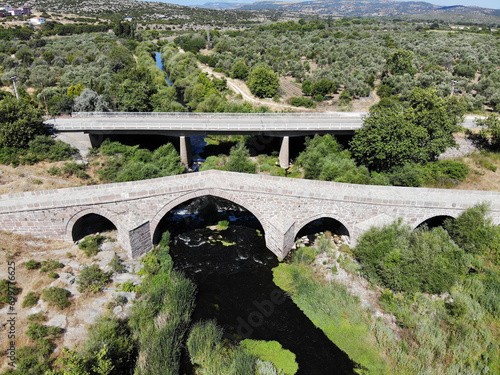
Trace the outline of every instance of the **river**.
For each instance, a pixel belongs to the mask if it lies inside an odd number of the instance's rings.
[[[278,265],[277,257],[266,248],[262,230],[256,218],[238,206],[217,198],[201,197],[175,209],[162,222],[163,229],[169,229],[173,236],[171,251],[175,268],[182,271],[198,285],[198,292],[192,321],[215,319],[224,329],[226,339],[236,342],[244,338],[259,340],[274,340],[295,354],[299,367],[298,374],[322,375],[329,374],[352,374],[354,365],[345,353],[336,347],[302,312],[284,292],[273,283],[272,269]],[[200,218],[199,207],[207,208],[207,198],[216,203],[217,211],[215,215],[212,207],[211,220]],[[207,224],[212,224],[223,218],[230,219],[229,229],[220,231],[208,228]],[[193,374],[185,355],[183,366],[183,374]]]

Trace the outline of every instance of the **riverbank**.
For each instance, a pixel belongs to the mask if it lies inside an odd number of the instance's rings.
[[[309,247],[299,247],[294,255],[274,269],[274,282],[289,293],[294,302],[316,326],[324,331],[326,335],[354,361],[361,365],[355,370],[362,374],[396,374],[413,375],[418,373],[441,374],[496,374],[500,369],[498,352],[499,328],[497,294],[500,289],[499,269],[492,261],[494,254],[475,255],[471,267],[475,270],[452,286],[449,292],[438,294],[395,292],[381,287],[360,277],[360,264],[351,257],[349,248],[331,241],[332,249],[325,245],[325,238],[321,238]],[[352,280],[358,285],[346,285]]]

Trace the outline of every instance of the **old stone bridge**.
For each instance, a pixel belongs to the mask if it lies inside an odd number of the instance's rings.
[[[239,205],[251,212],[260,221],[265,233],[266,246],[281,259],[289,252],[300,229],[318,218],[330,218],[337,221],[354,244],[358,237],[371,226],[388,223],[399,217],[414,227],[435,218],[456,217],[465,209],[479,202],[490,201],[494,223],[500,223],[500,192],[492,192],[357,185],[225,172],[216,170],[141,181],[5,195],[0,196],[0,229],[22,234],[72,241],[81,237],[82,227],[91,218],[107,219],[118,229],[118,240],[132,257],[137,257],[151,249],[161,220],[167,213],[182,203],[197,197],[209,195],[226,199]]]

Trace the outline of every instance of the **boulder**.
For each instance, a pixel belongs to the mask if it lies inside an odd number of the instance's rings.
[[[47,325],[51,326],[55,326],[60,328],[62,329],[66,329],[67,325],[67,317],[64,315],[56,315],[47,322]]]

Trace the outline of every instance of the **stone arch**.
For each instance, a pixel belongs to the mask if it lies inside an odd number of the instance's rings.
[[[75,226],[80,220],[89,215],[95,215],[99,216],[108,221],[118,230],[119,226],[115,221],[114,217],[107,212],[104,211],[97,208],[93,208],[89,209],[86,209],[79,212],[72,216],[68,221],[66,225],[65,236],[68,241],[75,241],[81,238],[74,239],[74,234]]]
[[[436,226],[441,226],[446,219],[455,219],[456,217],[455,215],[445,214],[441,214],[437,215],[431,215],[427,217],[427,218],[416,225],[412,226],[414,230],[419,228],[426,224],[431,228],[438,227]]]
[[[347,232],[347,236],[352,239],[354,233],[354,229],[343,219],[339,217],[335,214],[328,213],[326,214],[317,214],[309,217],[299,222],[295,229],[294,238],[298,235],[301,230],[309,224],[319,219],[327,218],[328,219],[332,219],[338,222],[344,227]]]
[[[204,196],[212,196],[225,199],[241,206],[255,216],[266,233],[267,229],[267,222],[261,212],[244,200],[223,190],[213,189],[206,189],[184,194],[172,200],[162,207],[154,216],[150,223],[152,242],[154,239],[155,233],[160,222],[166,214],[179,205],[192,199]]]

